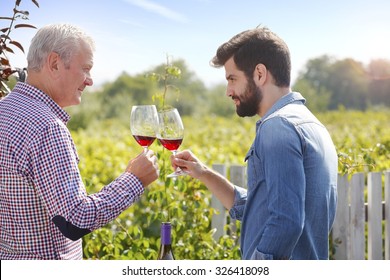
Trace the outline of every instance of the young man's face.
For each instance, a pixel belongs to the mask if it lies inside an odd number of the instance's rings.
[[[236,113],[241,117],[258,115],[260,103],[263,95],[260,89],[256,85],[252,78],[248,80],[244,72],[238,69],[234,61],[233,56],[224,64],[225,70],[225,75],[228,82],[226,94],[227,96],[232,98],[236,106]]]

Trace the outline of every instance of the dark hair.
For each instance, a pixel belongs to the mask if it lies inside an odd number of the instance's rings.
[[[257,64],[264,64],[273,76],[276,85],[280,87],[286,87],[290,86],[291,64],[290,55],[288,47],[282,39],[265,27],[259,27],[239,33],[223,44],[218,48],[216,54],[210,62],[210,65],[214,67],[221,67],[233,56],[234,61],[238,69],[244,72],[248,79],[253,77],[253,72]]]

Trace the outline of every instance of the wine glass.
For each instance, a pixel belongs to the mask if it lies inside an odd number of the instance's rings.
[[[158,117],[159,123],[158,128],[157,137],[159,141],[165,148],[169,150],[175,155],[183,140],[184,134],[184,127],[179,113],[176,108],[169,108],[158,112]],[[174,177],[187,174],[179,168],[176,168],[175,172],[171,173],[166,177]]]
[[[130,119],[130,126],[131,132],[136,141],[140,145],[144,148],[144,152],[148,152],[148,147],[153,143],[156,138],[156,134],[158,127],[158,117],[157,110],[155,105],[138,105],[132,107]]]

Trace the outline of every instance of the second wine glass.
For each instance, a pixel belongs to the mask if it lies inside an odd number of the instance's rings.
[[[183,140],[184,134],[184,128],[182,120],[178,111],[176,108],[168,108],[170,109],[165,109],[158,112],[158,116],[159,124],[157,133],[157,137],[160,142],[165,148],[169,150],[175,155]],[[177,168],[174,173],[169,174],[167,177],[174,177],[187,174],[179,168]]]
[[[156,134],[158,127],[158,117],[157,110],[155,105],[138,105],[132,107],[130,119],[130,126],[131,132],[137,143],[143,147],[145,152],[147,152],[149,146],[153,143],[156,138]]]

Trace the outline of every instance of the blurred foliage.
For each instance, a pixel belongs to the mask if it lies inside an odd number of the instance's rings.
[[[323,113],[318,115],[319,119],[325,124],[330,132],[337,149],[339,157],[339,173],[352,175],[350,174],[361,172],[381,171],[390,170],[390,109],[372,110],[363,112],[359,111],[348,111],[342,108],[338,111]]]
[[[339,60],[333,58],[325,55],[320,57],[309,60],[301,71],[293,87],[294,90],[302,92],[307,99],[307,104],[309,108],[315,111],[335,110],[341,107],[351,109],[364,110],[379,107],[390,106],[390,61],[385,59],[380,59],[372,60],[367,67],[361,63],[350,58]]]

